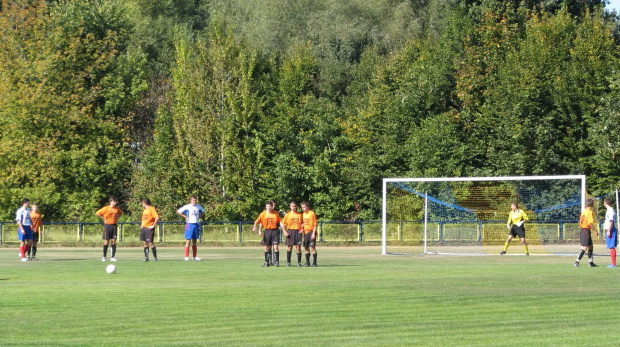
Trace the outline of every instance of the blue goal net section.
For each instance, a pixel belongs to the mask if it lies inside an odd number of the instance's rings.
[[[387,178],[383,180],[382,253],[459,254],[500,254],[509,234],[507,222],[512,202],[516,202],[519,208],[527,214],[529,221],[525,223],[525,237],[530,254],[560,254],[575,253],[579,247],[579,231],[578,220],[586,199],[586,177],[582,175],[564,176],[484,177],[454,178]],[[510,243],[507,254],[524,255],[525,250],[517,236]],[[599,243],[598,250],[595,240],[595,252],[605,252],[604,246]]]

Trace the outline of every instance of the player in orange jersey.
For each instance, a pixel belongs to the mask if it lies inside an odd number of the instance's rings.
[[[589,267],[598,267],[593,261],[593,243],[591,235],[591,231],[594,230],[598,238],[599,234],[594,223],[594,213],[593,209],[594,203],[593,199],[586,199],[586,208],[582,212],[580,216],[579,226],[580,228],[580,239],[581,249],[575,262],[573,267],[579,267],[579,263],[585,252],[588,252]]]
[[[265,204],[265,210],[259,215],[254,224],[252,231],[256,231],[258,226],[259,237],[262,236],[261,228],[265,229],[264,245],[265,251],[265,262],[263,267],[270,267],[270,251],[273,245],[275,258],[275,266],[279,268],[279,252],[278,248],[279,242],[279,228],[281,224],[281,220],[279,214],[273,210],[273,203],[270,201]]]
[[[312,252],[313,258],[313,262],[312,267],[317,267],[317,263],[316,240],[318,235],[317,228],[317,218],[315,213],[311,210],[308,202],[302,202],[302,229],[304,234],[304,238],[303,245],[305,249],[306,262],[305,267],[310,267],[310,252]]]
[[[300,233],[302,220],[303,217],[301,213],[297,211],[297,204],[294,200],[289,203],[290,210],[284,217],[282,222],[285,241],[286,246],[287,244],[287,266],[290,267],[291,263],[292,249],[294,245],[296,248],[298,267],[302,267],[301,260],[301,252],[302,238],[303,234]]]
[[[108,245],[111,240],[111,261],[116,263],[115,253],[116,255],[116,243],[118,230],[117,221],[118,219],[123,213],[119,207],[117,207],[117,199],[112,196],[109,199],[109,205],[105,206],[97,211],[95,214],[104,220],[104,229],[102,239],[104,240],[102,261],[106,261]]]
[[[157,262],[157,255],[156,248],[153,242],[154,238],[155,227],[159,220],[159,216],[156,210],[152,205],[149,199],[146,198],[142,200],[142,204],[144,209],[142,214],[142,218],[140,240],[144,242],[144,253],[145,257],[143,261],[149,261],[149,243],[152,250],[153,256],[153,260]]]
[[[27,257],[31,260],[38,260],[36,257],[37,249],[39,238],[41,231],[42,219],[42,215],[38,211],[38,204],[33,202],[32,207],[30,214],[32,223],[31,227],[33,232],[33,244],[31,250],[28,250]],[[30,255],[30,251],[32,251],[32,258]]]

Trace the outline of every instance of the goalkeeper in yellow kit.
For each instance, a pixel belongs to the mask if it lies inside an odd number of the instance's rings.
[[[500,256],[506,254],[507,249],[512,238],[518,236],[521,242],[524,246],[526,255],[529,255],[529,252],[527,243],[525,240],[525,230],[524,223],[529,220],[527,214],[522,210],[518,208],[517,202],[511,202],[511,211],[508,218],[507,226],[510,231],[510,233],[504,246],[504,250],[500,252]]]

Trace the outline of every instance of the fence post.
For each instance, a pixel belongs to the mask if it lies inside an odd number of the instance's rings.
[[[440,221],[439,221],[438,230],[438,237],[439,241],[443,241],[444,227],[444,222]]]
[[[4,237],[3,233],[3,229],[4,223],[0,223],[0,244],[3,244],[3,237]]]
[[[564,240],[564,228],[563,223],[561,220],[559,223],[559,240],[562,241]]]
[[[363,231],[363,221],[358,221],[358,232],[359,242],[363,242],[364,238]]]
[[[398,225],[398,239],[399,241],[403,241],[404,239],[403,233],[404,223],[402,220]]]
[[[162,222],[160,222],[162,221],[158,222],[158,226],[159,242],[162,243],[163,243],[164,231],[164,226]]]
[[[83,240],[83,227],[81,222],[78,222],[78,228],[77,233],[78,231],[77,240],[78,242]]]
[[[320,242],[323,242],[323,222],[320,222]]]
[[[243,229],[241,220],[239,223],[238,221],[238,242],[241,244],[243,241],[242,231]]]

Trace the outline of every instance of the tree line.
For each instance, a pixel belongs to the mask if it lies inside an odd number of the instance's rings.
[[[40,203],[47,220],[95,221],[94,212],[113,194],[127,212],[140,212],[140,199],[149,197],[165,218],[174,218],[174,210],[195,194],[210,220],[251,220],[269,198],[285,207],[290,199],[310,201],[321,218],[335,220],[366,220],[380,217],[382,177],[405,177],[587,174],[589,189],[594,195],[615,189],[620,178],[620,66],[618,16],[604,9],[604,1],[401,0],[227,0],[70,0],[50,1],[0,0],[0,219],[10,221],[23,196]]]

